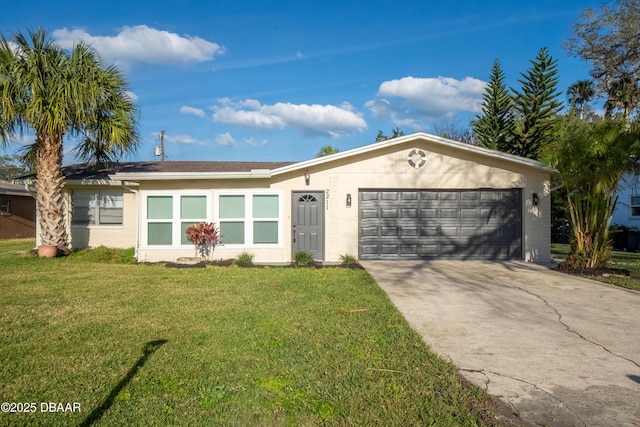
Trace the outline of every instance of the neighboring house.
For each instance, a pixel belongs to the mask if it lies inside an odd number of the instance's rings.
[[[0,181],[0,238],[4,239],[9,238],[19,238],[36,237],[36,231],[35,218],[36,216],[36,206],[34,197],[25,189],[24,185],[17,185],[4,181]]]
[[[550,174],[554,171],[539,162],[422,133],[417,133],[298,163],[230,162],[155,162],[120,163],[109,169],[97,170],[86,165],[77,165],[64,168],[66,179],[64,190],[68,208],[68,227],[73,247],[100,246],[135,247],[138,261],[170,261],[194,255],[194,248],[184,232],[188,225],[202,221],[215,222],[221,230],[222,245],[215,249],[214,259],[234,258],[244,251],[252,253],[258,263],[289,263],[297,250],[306,250],[322,262],[340,262],[340,255],[351,254],[362,260],[385,259],[512,259],[539,262],[550,262]]]
[[[631,175],[625,175],[619,184],[616,205],[613,213],[611,225],[624,226],[630,228],[637,228],[640,224],[640,177]]]

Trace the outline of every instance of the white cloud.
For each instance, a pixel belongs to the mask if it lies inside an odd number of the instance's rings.
[[[265,130],[283,129],[289,126],[296,128],[305,136],[329,136],[333,138],[360,132],[368,127],[361,114],[356,113],[351,104],[345,103],[340,106],[331,105],[278,103],[271,105],[261,105],[259,101],[250,99],[234,102],[226,98],[218,99],[218,105],[214,106],[213,120],[217,122],[237,125]]]
[[[131,91],[125,91],[125,94],[134,102],[135,102],[139,99],[138,95]]]
[[[227,133],[217,135],[216,140],[216,141],[219,145],[226,146],[233,146],[235,145],[235,141],[231,135],[231,134],[227,132]]]
[[[188,114],[193,115],[198,117],[202,117],[206,116],[204,110],[192,107],[187,106],[183,106],[180,108],[180,112],[184,114]]]
[[[260,146],[267,145],[267,140],[265,139],[263,139],[259,141],[255,140],[253,137],[249,137],[244,139],[244,142],[249,145],[254,146]]]
[[[70,48],[81,39],[93,47],[102,55],[105,60],[128,64],[135,63],[160,64],[167,64],[210,61],[217,55],[223,53],[223,48],[216,43],[205,40],[199,37],[178,34],[149,27],[144,25],[124,26],[116,36],[95,36],[82,29],[69,30],[65,28],[55,30],[52,35],[59,45],[66,48]]]
[[[481,111],[482,98],[486,85],[484,81],[470,77],[460,80],[447,77],[427,78],[405,77],[401,79],[383,82],[380,86],[375,99],[368,101],[366,105],[377,119],[390,119],[397,125],[407,125],[415,129],[423,129],[422,120],[430,121],[451,118],[458,112],[477,112]]]
[[[206,140],[200,140],[193,137],[189,135],[169,135],[165,134],[164,138],[165,142],[172,143],[177,143],[191,145],[206,145],[210,142]]]

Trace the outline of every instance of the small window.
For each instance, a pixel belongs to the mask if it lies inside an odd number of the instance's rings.
[[[72,214],[72,225],[122,225],[123,219],[123,192],[120,190],[74,190],[72,194],[72,203],[73,207]]]
[[[631,215],[634,216],[640,216],[640,195],[632,195],[631,198],[631,204],[630,202],[631,208]]]
[[[0,212],[5,213],[9,213],[10,211],[10,201],[5,199],[1,199],[3,200],[0,200]]]

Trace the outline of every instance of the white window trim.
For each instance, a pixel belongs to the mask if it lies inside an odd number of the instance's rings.
[[[634,193],[633,193],[629,195],[629,214],[631,219],[640,219],[640,215],[634,215],[633,212],[633,208],[636,207],[640,208],[640,204],[633,204],[632,202],[635,197],[636,197],[640,198],[640,194]]]
[[[180,217],[180,196],[202,196],[206,197],[206,222],[211,222],[212,213],[211,204],[211,191],[207,190],[179,190],[175,191],[157,190],[149,190],[141,192],[141,225],[140,229],[141,239],[141,249],[149,250],[166,249],[180,249],[193,248],[193,243],[181,244],[182,233],[185,233],[181,225],[183,221]],[[149,196],[172,196],[172,219],[147,220],[147,200]],[[149,222],[153,223],[156,222],[161,223],[168,222],[172,223],[172,245],[148,245],[148,226]]]
[[[274,248],[280,248],[284,247],[283,236],[284,213],[283,206],[283,192],[280,190],[220,190],[215,192],[214,214],[216,225],[220,226],[221,221],[232,221],[235,219],[226,218],[220,220],[219,206],[220,208],[220,196],[239,195],[245,196],[245,217],[243,217],[245,244],[222,244],[221,247],[233,249],[239,249],[246,248],[251,249]],[[278,227],[278,243],[265,243],[253,244],[253,225],[254,221],[273,221],[277,218],[253,218],[253,195],[273,195],[278,196],[278,205],[279,215],[277,219]]]
[[[124,190],[123,193],[123,205],[122,209],[123,213],[122,218],[122,223],[118,224],[73,224],[73,213],[71,210],[71,228],[94,229],[122,229],[124,226],[125,210],[124,206],[125,204]],[[84,188],[77,189],[71,190],[70,199],[72,205],[73,203],[73,192],[81,190],[82,191],[91,191],[95,194],[103,190],[119,190],[116,188],[100,188],[96,189]]]

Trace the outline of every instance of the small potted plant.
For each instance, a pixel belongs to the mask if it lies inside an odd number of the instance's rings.
[[[212,260],[214,250],[220,241],[220,237],[219,230],[214,223],[199,222],[199,223],[193,224],[186,228],[186,232],[188,237],[193,243],[195,247],[195,253],[196,257],[199,257],[204,260]]]

